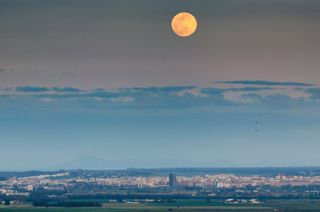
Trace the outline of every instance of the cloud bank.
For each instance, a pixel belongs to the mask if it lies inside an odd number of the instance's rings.
[[[304,105],[317,105],[320,98],[320,87],[309,83],[262,81],[225,81],[219,82],[219,84],[228,85],[222,87],[215,83],[211,86],[203,86],[205,87],[191,85],[187,86],[142,87],[124,88],[111,90],[99,88],[91,90],[85,90],[73,87],[44,87],[25,86],[1,90],[1,97],[9,99],[12,102],[23,99],[35,105],[40,102],[54,105],[60,103],[76,104],[78,107],[91,105],[102,106],[108,105],[114,108],[130,107],[135,108],[153,108],[157,109],[166,108],[176,109],[183,108],[216,107],[236,107],[257,105],[261,107],[264,106],[278,108],[282,108],[294,107]]]

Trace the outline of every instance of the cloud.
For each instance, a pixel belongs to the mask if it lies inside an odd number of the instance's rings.
[[[112,98],[111,101],[115,103],[129,103],[134,101],[134,98],[132,97],[120,97],[116,98]]]
[[[229,88],[224,90],[229,91],[236,91],[234,92],[239,91],[251,92],[264,91],[269,90],[273,90],[273,88],[271,87],[240,87],[238,88]]]
[[[306,92],[310,94],[310,99],[312,99],[319,100],[320,98],[320,87],[315,87],[317,88],[310,88],[305,90]]]
[[[226,91],[228,92],[224,92],[224,98],[225,100],[237,103],[241,103],[248,104],[256,102],[255,98],[253,98],[249,96],[245,95],[246,94],[240,91]]]
[[[196,86],[167,86],[163,87],[141,87],[143,88],[136,87],[127,89],[127,90],[143,92],[147,92],[160,93],[160,92],[167,93],[171,93],[180,92],[182,91],[196,88]]]
[[[255,99],[255,101],[270,108],[277,109],[286,109],[291,107],[292,108],[299,105],[301,103],[301,99],[295,99],[290,97],[290,96],[282,94],[272,94],[264,96],[263,95],[255,94],[248,94],[243,97]]]
[[[26,86],[22,87],[17,87],[16,90],[18,92],[31,92],[33,93],[46,92],[50,91],[50,89],[46,87],[35,87],[29,86]]]
[[[195,97],[207,97],[207,94],[202,93],[202,90],[199,88],[193,88],[191,89],[187,89],[180,91],[176,92],[176,95],[179,96],[191,95]]]
[[[80,92],[81,90],[77,88],[69,87],[55,87],[51,88],[53,91],[58,92]]]
[[[257,80],[253,81],[247,80],[243,80],[241,81],[223,81],[213,82],[216,83],[232,84],[247,85],[252,85],[269,86],[316,86],[313,84],[297,82],[283,82],[271,81]]]
[[[31,87],[33,86],[17,87],[16,92],[6,91],[2,90],[3,95],[8,95],[22,100],[25,95],[25,100],[34,104],[39,101],[32,102],[32,99],[40,100],[47,103],[52,102],[51,106],[58,105],[62,106],[65,105],[71,106],[77,105],[85,107],[89,105],[91,108],[110,106],[114,109],[120,108],[163,109],[182,109],[191,108],[198,109],[202,108],[233,107],[243,106],[247,107],[264,105],[271,108],[285,108],[290,106],[294,107],[297,105],[315,104],[320,97],[320,88],[314,87],[309,88],[292,86],[274,86],[275,83],[260,81],[258,82],[272,85],[256,86],[247,86],[231,85],[225,88],[217,87],[179,86],[151,87],[142,87],[124,88],[111,90],[105,89],[83,90],[78,88],[68,87]],[[289,83],[287,81],[286,85],[298,84],[300,83]],[[303,85],[310,85],[305,83],[301,83]]]
[[[287,97],[291,100],[299,100],[303,99],[304,101],[308,101],[310,96],[309,92],[308,94],[304,89],[290,86],[283,86],[285,87],[280,86],[276,87],[277,86],[272,86],[268,87],[248,87],[232,88],[224,89],[224,93],[223,94],[225,99],[234,102],[245,103],[249,104],[265,102],[265,100],[269,101],[268,98],[271,97],[279,95],[282,96],[279,98]]]
[[[51,92],[51,91],[59,93],[78,93],[82,91],[82,90],[78,88],[68,87],[51,87],[53,88],[48,87],[44,87],[28,86],[23,86],[21,87],[17,87],[15,90],[18,92],[25,92],[42,93]]]
[[[212,97],[213,96],[222,96],[225,90],[218,88],[203,88],[202,87],[201,92],[207,95]]]

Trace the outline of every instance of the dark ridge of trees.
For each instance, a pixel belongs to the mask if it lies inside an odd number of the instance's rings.
[[[32,202],[32,203],[34,207],[102,207],[102,203],[101,202],[93,201],[56,201],[40,200],[36,200]]]
[[[123,199],[201,199],[204,198],[199,196],[197,197],[193,197],[195,196],[180,194],[182,195],[176,194],[129,194],[82,194],[80,195],[70,195],[66,196],[66,198],[74,200],[81,199],[118,199],[116,200]]]

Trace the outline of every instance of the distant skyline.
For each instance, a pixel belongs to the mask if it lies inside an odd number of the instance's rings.
[[[163,0],[159,1],[149,0],[54,0],[50,1],[36,0],[0,0],[0,162],[0,170],[52,169],[57,168],[121,168],[134,167],[139,168],[213,166],[320,166],[319,144],[320,132],[320,27],[320,0],[237,0]],[[189,38],[178,38],[172,31],[170,25],[172,17],[180,11],[191,12],[198,19],[198,30]]]

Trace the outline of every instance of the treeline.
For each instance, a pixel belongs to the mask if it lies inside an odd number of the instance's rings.
[[[97,201],[57,201],[39,200],[35,200],[37,201],[33,201],[32,203],[34,207],[102,207],[102,203]]]
[[[193,196],[186,194],[71,194],[66,197],[69,199],[74,199],[72,200],[83,199],[199,199],[197,198],[201,199],[204,197],[200,196]]]

